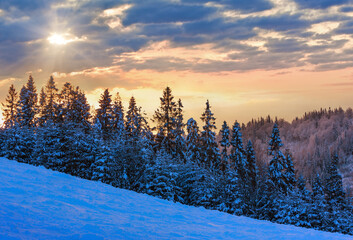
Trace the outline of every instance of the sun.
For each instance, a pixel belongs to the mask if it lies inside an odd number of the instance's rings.
[[[52,44],[59,45],[65,45],[73,40],[69,39],[67,39],[66,40],[65,35],[55,33],[53,34],[49,37],[48,38],[47,40]]]

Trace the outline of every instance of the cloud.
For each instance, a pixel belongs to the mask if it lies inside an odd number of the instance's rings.
[[[153,1],[147,0],[135,5],[126,11],[126,15],[123,20],[124,26],[139,23],[145,24],[154,23],[171,23],[193,21],[205,18],[216,10],[214,8],[202,5],[194,5],[178,4],[173,2],[161,1]]]
[[[296,0],[296,2],[300,7],[305,8],[315,8],[313,9],[322,8],[326,8],[339,5],[351,3],[353,2],[350,0],[316,0],[312,1],[308,0]]]
[[[336,1],[312,1],[296,0],[298,8],[279,3],[283,1],[211,0],[207,1],[195,0],[160,0],[156,1],[118,0],[92,0],[80,1],[62,0],[58,1],[50,0],[14,0],[12,1],[0,1],[0,62],[2,66],[1,77],[9,77],[14,72],[26,72],[38,68],[67,73],[80,71],[96,67],[111,67],[118,66],[127,71],[134,69],[150,69],[160,72],[173,70],[203,72],[236,71],[250,71],[256,69],[280,69],[308,65],[312,65],[317,72],[326,68],[342,68],[351,63],[351,57],[347,50],[353,46],[353,19],[350,15],[353,8],[349,1],[340,0]],[[49,44],[47,37],[54,33],[71,35],[84,40],[70,43],[61,48]],[[166,41],[170,44],[168,49],[156,49],[156,53],[167,50],[169,55],[159,54],[144,56],[144,51],[155,44]],[[230,11],[234,13],[230,18],[226,13]]]

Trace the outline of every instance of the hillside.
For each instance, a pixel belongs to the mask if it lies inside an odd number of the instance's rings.
[[[284,145],[282,149],[283,153],[287,150],[292,153],[295,167],[298,175],[302,174],[310,184],[317,173],[325,177],[326,169],[330,162],[331,157],[333,153],[337,153],[340,159],[339,166],[340,174],[342,175],[346,193],[353,196],[353,134],[353,113],[351,107],[346,110],[340,108],[329,110],[324,109],[307,113],[303,117],[295,119],[290,123],[281,119],[277,120],[280,132]],[[242,127],[244,141],[251,139],[254,144],[254,146],[260,170],[269,159],[267,155],[267,148],[273,125],[275,120],[269,117],[251,121]]]
[[[306,239],[353,239],[353,237],[272,223],[244,217],[239,217],[220,212],[187,206],[163,200],[142,194],[116,188],[97,182],[85,180],[42,168],[0,158],[0,239],[174,239],[178,238],[197,239]]]

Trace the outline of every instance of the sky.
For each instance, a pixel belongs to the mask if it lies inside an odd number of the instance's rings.
[[[101,94],[106,87],[113,93],[119,92],[126,106],[129,98],[134,96],[150,118],[160,103],[159,99],[165,86],[170,86],[176,99],[181,98],[184,104],[185,118],[193,117],[199,119],[208,98],[219,126],[225,120],[232,124],[235,120],[242,122],[270,114],[290,121],[297,116],[302,116],[304,112],[325,107],[353,107],[353,0],[209,0],[79,0],[0,0],[0,100],[4,102],[9,86],[13,83],[19,91],[28,78],[29,74],[33,75],[38,91],[48,80],[52,74],[60,88],[67,81],[84,90],[90,103],[95,107]]]

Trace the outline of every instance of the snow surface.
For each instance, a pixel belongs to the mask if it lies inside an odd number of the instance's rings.
[[[267,222],[244,217],[239,217],[216,211],[207,210],[203,208],[192,207],[155,198],[150,196],[116,188],[97,182],[85,180],[49,170],[0,158],[0,239],[156,239],[293,239],[297,240],[304,239],[316,240],[333,239],[353,239],[351,236],[324,232]]]

